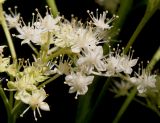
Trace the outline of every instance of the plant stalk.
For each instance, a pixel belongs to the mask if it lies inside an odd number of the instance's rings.
[[[118,123],[120,119],[124,113],[125,111],[128,107],[131,102],[135,96],[137,91],[137,90],[136,86],[135,88],[133,88],[131,92],[127,97],[127,98],[121,107],[118,113],[112,123]]]
[[[3,7],[1,3],[0,5],[0,21],[5,34],[9,47],[13,61],[15,64],[17,62],[17,58],[15,50],[11,36],[6,22],[3,11]]]
[[[55,0],[46,0],[47,3],[51,9],[51,11],[54,17],[56,17],[58,15],[58,11]]]

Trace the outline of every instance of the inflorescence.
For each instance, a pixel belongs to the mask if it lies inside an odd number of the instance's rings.
[[[33,50],[35,54],[32,54],[34,61],[24,60],[20,59],[17,64],[11,62],[10,57],[4,57],[3,50],[6,46],[0,46],[0,72],[5,72],[13,78],[7,82],[7,88],[4,89],[10,91],[15,91],[14,95],[15,99],[20,101],[25,104],[29,105],[26,110],[25,109],[21,115],[22,116],[30,107],[33,111],[35,120],[37,121],[36,110],[41,118],[40,109],[46,111],[50,111],[49,105],[44,101],[48,95],[45,91],[45,87],[48,82],[52,77],[57,76],[65,75],[65,80],[64,84],[70,86],[69,93],[76,93],[75,98],[76,100],[79,95],[84,95],[87,93],[89,84],[92,84],[95,75],[109,77],[113,77],[123,75],[130,84],[125,84],[126,82],[120,84],[116,84],[116,90],[114,89],[112,90],[118,92],[117,88],[126,87],[129,89],[134,86],[137,86],[138,93],[145,94],[148,88],[156,88],[156,75],[153,75],[144,70],[140,73],[135,72],[135,76],[131,76],[133,72],[133,67],[138,63],[138,58],[133,59],[132,56],[133,56],[132,52],[127,55],[123,53],[123,50],[111,48],[109,43],[107,43],[111,41],[106,41],[105,34],[104,32],[110,31],[113,28],[112,23],[118,16],[114,15],[109,19],[107,16],[108,11],[105,11],[100,14],[96,10],[96,17],[93,12],[87,11],[91,19],[91,21],[84,23],[72,17],[71,21],[67,20],[62,16],[58,15],[54,18],[51,13],[49,8],[47,7],[46,15],[43,17],[37,9],[35,13],[32,14],[33,17],[32,22],[27,23],[20,17],[20,13],[17,13],[17,7],[15,7],[15,12],[12,12],[11,8],[9,8],[10,14],[5,13],[6,20],[8,24],[9,29],[15,28],[18,32],[16,34],[12,34],[13,36],[22,40],[21,43],[23,45],[28,44]],[[103,44],[110,46],[108,48],[110,49],[108,53],[104,53]],[[36,47],[40,47],[37,49]]]

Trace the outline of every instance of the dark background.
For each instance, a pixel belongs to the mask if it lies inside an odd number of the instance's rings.
[[[74,123],[75,119],[78,100],[74,100],[74,94],[68,94],[69,87],[63,84],[64,78],[62,77],[61,79],[57,79],[55,82],[48,85],[46,90],[49,96],[46,100],[50,106],[51,111],[49,112],[41,111],[43,117],[38,119],[37,123],[45,123],[43,122],[52,123]],[[158,10],[149,21],[144,28],[136,40],[132,48],[135,49],[134,57],[140,57],[140,60],[143,60],[145,63],[152,58],[152,56],[160,45],[160,30],[159,32],[160,26],[160,11]],[[88,18],[87,10],[95,11],[97,7],[101,10],[104,10],[92,0],[57,0],[56,3],[60,14],[64,16],[69,19],[71,14],[73,14],[79,18],[84,20]],[[92,123],[111,123],[125,98],[123,97],[118,98],[114,98],[114,94],[108,91],[107,90],[105,97],[99,105],[94,116]],[[147,109],[139,104],[133,101],[121,119],[120,123],[143,123],[141,122],[150,123],[160,123],[160,118],[156,114],[149,109]],[[118,39],[122,41],[122,45],[126,46],[125,45],[130,38],[137,26],[139,22],[143,16],[146,6],[145,4],[140,4],[139,0],[135,0],[132,8],[128,15],[123,27],[121,29]],[[18,12],[20,12],[25,21],[31,21],[32,17],[32,12],[35,12],[35,8],[38,8],[40,12],[43,16],[45,13],[45,7],[46,3],[45,0],[7,0],[4,5],[4,8],[7,12],[7,8],[10,7],[18,6]],[[19,42],[15,42],[15,46],[17,51],[18,57],[30,57],[31,50],[25,45],[21,46]],[[33,123],[35,122],[33,117],[32,110],[29,110],[23,117],[18,119],[18,123],[27,122]],[[6,112],[3,108],[3,104],[0,100],[2,106],[0,106],[0,122],[5,123]],[[97,93],[100,91],[104,83],[105,79],[103,77],[100,82],[97,86]],[[154,70],[159,70],[160,66],[158,62]],[[95,94],[95,99],[91,100],[95,102],[97,98],[97,94]],[[0,34],[2,31],[0,29]],[[38,112],[37,115],[38,118]]]

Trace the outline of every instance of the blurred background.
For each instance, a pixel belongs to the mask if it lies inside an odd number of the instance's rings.
[[[49,95],[46,100],[50,106],[51,110],[50,112],[41,111],[43,117],[38,119],[37,123],[45,123],[43,122],[52,123],[75,123],[75,120],[78,102],[79,100],[74,100],[74,94],[68,94],[69,87],[63,84],[64,78],[62,77],[53,83],[49,84],[46,88],[47,92]],[[89,17],[86,11],[89,10],[95,12],[98,7],[100,12],[107,9],[112,14],[117,13],[120,6],[120,0],[56,0],[57,7],[60,14],[65,16],[66,18],[70,19],[72,13],[77,17],[83,21],[87,20]],[[145,63],[152,58],[153,55],[160,45],[160,12],[158,9],[157,11],[148,22],[143,29],[137,38],[133,46],[134,51],[135,49],[134,57],[138,57]],[[130,5],[126,15],[123,22],[120,27],[120,31],[114,40],[121,40],[121,46],[125,46],[132,35],[143,16],[147,5],[147,0],[133,0],[133,3]],[[108,90],[107,90],[102,101],[99,104],[92,119],[91,123],[109,123],[113,120],[117,113],[125,98],[125,97],[114,98],[114,94]],[[148,123],[159,123],[160,119],[154,112],[147,108],[134,101],[130,105],[120,121],[120,123],[139,123],[143,122]],[[20,12],[25,22],[32,21],[32,13],[35,12],[35,8],[38,8],[39,12],[44,16],[46,11],[45,6],[47,4],[45,0],[5,0],[4,8],[8,14],[8,7],[14,8],[14,6],[18,6],[17,12]],[[15,45],[18,57],[31,57],[31,51],[27,45],[22,45],[16,40]],[[96,91],[94,93],[94,97],[90,100],[94,104],[98,96],[98,94],[102,88],[105,82],[105,78],[100,78],[98,83],[95,84]],[[35,123],[33,115],[32,110],[29,110],[24,116],[23,118],[19,118],[17,123],[27,122],[28,123]],[[4,120],[6,116],[5,111],[1,105],[0,107],[0,118],[0,122],[7,123]],[[157,63],[153,71],[159,71],[160,63]],[[6,44],[5,39],[2,34],[0,41]],[[0,29],[0,35],[4,32]],[[15,30],[11,30],[11,34],[15,32]],[[0,104],[3,105],[3,104],[0,99]]]

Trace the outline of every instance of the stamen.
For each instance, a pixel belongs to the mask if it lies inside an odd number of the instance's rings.
[[[17,8],[19,7],[16,6],[14,7],[15,11],[15,15],[19,14],[17,12]]]
[[[37,122],[37,120],[36,113],[34,109],[33,111],[34,117]]]
[[[40,117],[42,117],[41,113],[40,112],[39,107],[36,108]]]
[[[11,8],[9,7],[8,9],[12,16],[14,16],[14,14]]]
[[[32,13],[32,26],[34,24],[35,20],[35,13]]]
[[[29,107],[25,109],[22,113],[21,115],[20,113],[20,117],[24,117],[22,116],[29,110],[30,106]]]

